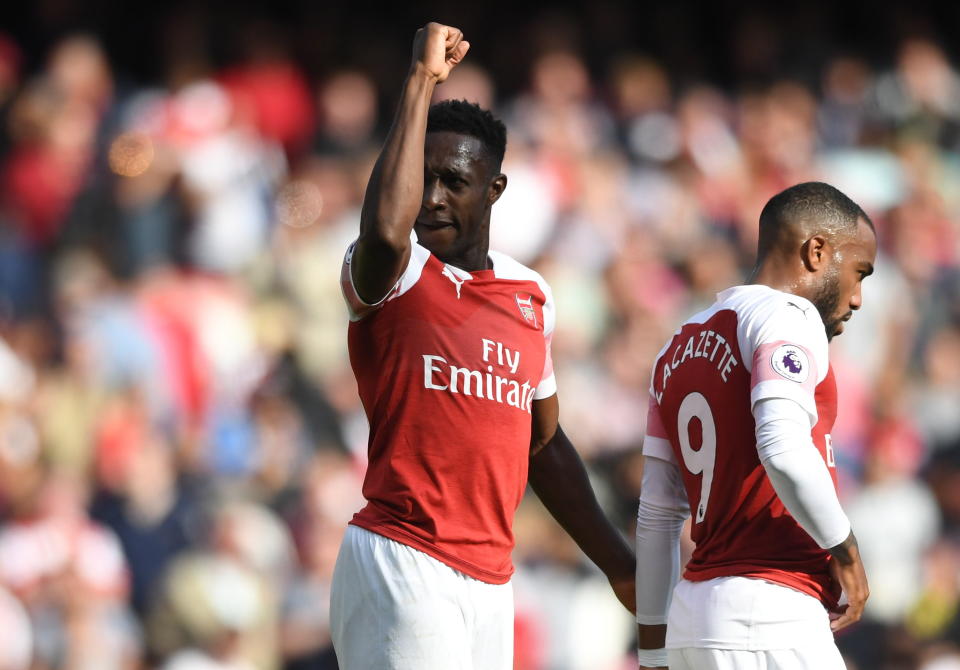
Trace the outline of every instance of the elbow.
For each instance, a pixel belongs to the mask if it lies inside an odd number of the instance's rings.
[[[365,222],[361,226],[361,233],[358,239],[358,244],[363,246],[365,252],[382,262],[402,256],[410,244],[409,232],[398,231],[397,226],[388,221],[380,220]]]
[[[550,443],[552,439],[539,439],[535,438],[531,440],[529,456],[532,459],[543,451]]]
[[[684,504],[677,503],[672,505],[660,504],[641,498],[638,506],[637,523],[637,529],[654,531],[668,529],[679,532],[686,520],[690,515],[689,508]]]
[[[419,202],[414,206],[405,206],[401,203],[393,202],[389,199],[382,198],[374,202],[365,202],[360,218],[360,236],[371,248],[376,247],[386,251],[402,252],[409,244],[410,234],[419,210]]]

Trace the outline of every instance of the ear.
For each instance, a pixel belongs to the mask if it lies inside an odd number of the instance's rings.
[[[805,268],[810,272],[816,273],[823,269],[829,261],[830,253],[829,245],[827,239],[821,235],[814,235],[805,242],[801,247],[801,258]]]
[[[507,176],[501,173],[495,176],[491,181],[488,190],[488,194],[487,198],[488,202],[488,206],[492,206],[500,197],[504,191],[507,185]]]

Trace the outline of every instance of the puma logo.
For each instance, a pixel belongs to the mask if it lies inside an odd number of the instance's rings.
[[[461,288],[464,282],[473,277],[468,277],[464,279],[457,277],[455,273],[451,270],[449,266],[444,266],[442,274],[455,284],[458,301],[461,296]]]

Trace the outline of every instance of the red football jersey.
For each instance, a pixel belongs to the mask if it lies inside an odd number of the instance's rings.
[[[788,586],[817,597],[829,608],[835,607],[841,590],[828,573],[829,555],[806,533],[783,506],[759,461],[752,408],[760,399],[777,397],[795,399],[811,415],[813,440],[837,484],[830,434],[836,415],[836,385],[827,357],[827,341],[821,318],[810,301],[763,286],[741,286],[722,292],[714,306],[686,321],[658,357],[653,372],[645,454],[679,464],[692,514],[692,538],[697,545],[683,575],[687,580],[698,581],[727,576],[755,577]]]
[[[362,491],[369,503],[350,522],[415,548],[470,576],[489,583],[506,583],[512,573],[513,517],[525,490],[531,433],[531,402],[556,393],[550,354],[550,340],[555,320],[550,289],[538,274],[503,254],[490,252],[493,269],[469,273],[440,261],[415,242],[407,269],[392,291],[376,306],[365,305],[355,293],[350,274],[351,247],[343,267],[342,284],[351,314],[349,333],[350,358],[369,423],[368,466]]]

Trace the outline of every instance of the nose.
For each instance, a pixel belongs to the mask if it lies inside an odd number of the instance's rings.
[[[443,189],[438,178],[425,180],[422,204],[424,208],[430,211],[441,209],[445,206],[445,201]]]
[[[852,310],[859,310],[862,305],[862,299],[861,284],[858,282],[850,299],[849,305]]]

